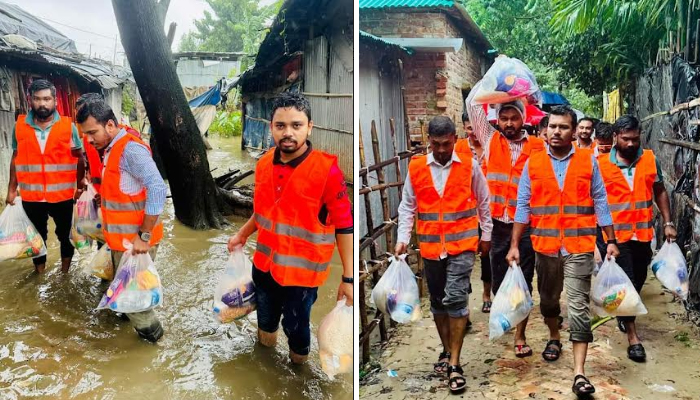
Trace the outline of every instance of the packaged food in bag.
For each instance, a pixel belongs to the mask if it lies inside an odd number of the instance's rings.
[[[225,323],[244,317],[254,311],[256,307],[255,287],[252,278],[252,264],[244,252],[242,246],[237,246],[229,257],[224,271],[219,280],[214,292],[214,306],[213,310],[215,315],[220,322]]]
[[[103,226],[101,210],[95,200],[95,197],[97,193],[92,185],[89,183],[87,188],[77,201],[74,207],[73,223],[77,233],[88,238],[102,242],[105,242],[103,230]]]
[[[353,306],[346,306],[346,299],[344,298],[338,302],[334,308],[321,322],[318,333],[318,339],[320,358],[322,370],[327,374],[330,379],[333,379],[335,375],[353,372]]]
[[[46,255],[46,247],[44,241],[28,217],[23,208],[21,198],[17,197],[14,205],[7,205],[0,216],[0,261],[15,259],[32,258]]]
[[[529,314],[533,306],[532,298],[526,281],[521,268],[515,262],[508,270],[500,287],[493,300],[490,312],[489,321],[489,340],[495,340],[524,320]]]
[[[102,279],[108,280],[112,280],[114,276],[114,267],[113,265],[111,251],[105,243],[98,251],[89,263],[83,270],[86,274],[95,276]]]
[[[672,292],[681,299],[687,300],[689,287],[689,276],[685,257],[679,246],[674,242],[665,241],[658,253],[652,260],[651,267],[653,273],[663,286]]]
[[[500,104],[509,102],[519,99],[524,99],[530,104],[536,104],[541,102],[541,92],[534,75],[527,65],[518,59],[509,57],[503,55],[496,58],[492,65],[480,81],[473,87],[474,95],[470,94],[473,104]]]
[[[96,309],[108,309],[122,313],[135,313],[150,310],[162,304],[162,288],[160,278],[153,261],[148,253],[136,255],[132,254],[132,244],[125,240],[124,244],[127,250],[122,257],[113,280]]]
[[[92,249],[92,239],[89,238],[78,233],[77,229],[74,224],[71,228],[69,239],[71,243],[78,252],[82,254],[89,253]]]
[[[634,316],[646,314],[647,310],[629,278],[622,269],[616,262],[614,257],[605,260],[598,273],[592,280],[591,287],[591,294],[592,308],[595,314],[602,317],[609,316],[613,317],[620,316]]]
[[[405,260],[406,254],[393,258],[388,268],[377,283],[372,291],[371,298],[376,307],[383,313],[388,315],[395,321],[399,323],[405,323],[419,321],[422,317],[420,305],[419,291],[415,276]]]

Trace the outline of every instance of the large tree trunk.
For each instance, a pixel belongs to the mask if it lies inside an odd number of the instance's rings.
[[[154,0],[111,0],[114,10],[123,46],[149,118],[160,156],[168,178],[176,216],[182,223],[196,229],[217,228],[224,222],[222,211],[229,214],[230,209],[211,175],[204,143],[187,102],[176,72],[157,6]]]

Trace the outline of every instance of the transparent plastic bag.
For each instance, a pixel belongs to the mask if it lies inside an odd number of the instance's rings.
[[[148,253],[135,255],[132,254],[132,244],[124,239],[124,245],[127,250],[122,257],[114,278],[96,309],[108,309],[122,313],[133,313],[146,311],[162,305],[162,288],[160,278],[153,261]]]
[[[246,316],[256,309],[256,297],[255,288],[252,278],[252,264],[244,252],[242,246],[237,246],[231,254],[226,264],[226,268],[218,280],[218,284],[214,291],[214,304],[213,311],[218,320],[223,323],[227,323]]]
[[[622,269],[615,261],[614,257],[605,260],[598,273],[592,280],[591,287],[591,299],[593,312],[597,315],[603,317],[609,316],[613,317],[622,316],[635,316],[647,314],[647,310],[629,278]]]
[[[15,205],[7,205],[0,216],[0,261],[14,259],[33,258],[46,255],[46,247],[44,241],[34,226],[29,219],[23,208],[21,198],[17,197],[15,200]]]
[[[541,92],[534,75],[527,65],[518,59],[505,56],[498,56],[492,65],[483,77],[473,88],[474,94],[470,95],[473,104],[500,104],[509,102],[519,99],[524,99],[530,104],[537,104],[541,103]]]
[[[322,370],[327,374],[330,379],[333,379],[335,375],[353,372],[353,306],[346,306],[346,299],[344,298],[338,302],[334,308],[321,322],[318,332],[318,340],[320,357]]]
[[[408,265],[405,260],[407,255],[405,254],[398,257],[394,257],[387,269],[375,286],[371,295],[372,301],[380,311],[398,323],[405,323],[419,321],[422,317],[420,305],[419,291],[415,276]]]
[[[69,239],[71,243],[74,247],[79,253],[84,254],[89,253],[92,249],[92,239],[79,234],[74,223],[71,229]],[[73,221],[75,222],[75,217]],[[74,211],[75,213],[75,206]]]
[[[533,306],[532,298],[526,281],[521,268],[517,264],[513,263],[506,273],[503,281],[493,300],[489,318],[489,340],[495,340],[524,320],[529,314]]]
[[[112,280],[114,276],[114,268],[112,260],[111,251],[105,243],[98,251],[92,259],[89,264],[87,264],[83,270],[84,274],[92,275],[105,280]]]
[[[689,277],[685,257],[678,245],[674,242],[665,241],[661,248],[652,261],[651,266],[652,271],[662,285],[683,300],[687,300],[689,287]]]
[[[89,183],[87,189],[79,198],[74,206],[73,219],[73,225],[79,235],[102,242],[105,242],[104,236],[101,210],[94,199],[97,193],[92,185]]]

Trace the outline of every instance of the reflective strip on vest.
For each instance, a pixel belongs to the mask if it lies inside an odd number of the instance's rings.
[[[536,206],[531,208],[531,214],[534,215],[558,215],[560,210],[559,206]]]
[[[92,177],[91,180],[92,183],[95,184],[101,184],[102,182],[102,178],[98,177]]]
[[[479,235],[478,234],[478,229],[471,229],[466,231],[448,234],[445,234],[445,242],[452,242],[465,239]],[[420,234],[417,235],[419,242],[426,243],[441,243],[441,235],[430,235]]]
[[[443,216],[443,221],[457,221],[461,219],[477,216],[477,212],[476,209],[469,209],[469,210],[451,213],[444,213]]]
[[[145,209],[146,200],[142,200],[135,203],[129,202],[131,203],[123,203],[103,200],[102,205],[106,210],[115,211],[140,211]]]
[[[509,199],[508,201],[508,205],[513,207],[517,207],[517,199]]]
[[[487,174],[487,180],[498,181],[508,183],[510,178],[509,175],[503,173],[489,172]]]
[[[303,228],[281,223],[276,223],[274,231],[276,234],[294,237],[316,244],[335,244],[335,238],[334,234],[330,234],[314,233]]]
[[[441,241],[441,236],[439,235],[426,235],[418,234],[417,237],[419,242],[426,243],[440,243]]]
[[[635,224],[635,228],[638,229],[649,229],[653,227],[653,225],[651,221],[644,221],[642,222],[638,222]]]
[[[505,202],[505,197],[498,195],[490,195],[490,201],[496,203],[504,204]]]
[[[517,186],[519,185],[520,178],[517,176],[512,176],[511,181],[511,183]]]
[[[572,228],[570,229],[564,229],[564,236],[567,237],[592,236],[596,236],[596,229],[594,228]]]
[[[42,165],[40,164],[17,164],[15,165],[17,173],[18,172],[42,172]]]
[[[255,220],[263,229],[270,230],[272,229],[272,221],[269,219],[265,217],[260,214],[256,213],[255,216]]]
[[[256,251],[258,251],[268,256],[268,258],[271,254],[271,248],[259,242],[258,242],[256,246]]]
[[[75,188],[75,181],[70,183],[48,184],[46,186],[46,191],[49,192],[55,192],[59,191],[72,189]]]
[[[651,207],[653,203],[652,200],[648,200],[646,201],[641,201],[635,202],[635,208],[638,209],[647,208]]]
[[[551,237],[558,238],[560,235],[560,230],[558,229],[549,229],[537,228],[533,228],[531,232],[531,234],[535,236],[546,237]]]
[[[593,215],[595,211],[594,207],[592,206],[564,206],[564,214],[570,214],[589,215]]]
[[[609,204],[609,211],[614,212],[626,210],[630,208],[630,204],[629,202],[625,202],[623,203]]]
[[[632,224],[614,224],[614,230],[617,231],[628,231],[632,230]]]
[[[43,169],[47,172],[72,171],[77,171],[77,165],[75,164],[46,164]]]
[[[107,232],[112,233],[124,234],[137,233],[139,229],[140,225],[134,224],[105,224],[104,228]]]
[[[293,267],[300,268],[317,272],[321,272],[326,270],[331,262],[320,263],[314,262],[300,257],[275,253],[272,258],[273,263],[287,267]]]
[[[439,213],[421,213],[419,212],[417,216],[418,220],[425,221],[439,221]]]
[[[23,190],[30,191],[43,191],[44,189],[43,185],[39,184],[29,184],[21,182],[18,182],[18,187]]]

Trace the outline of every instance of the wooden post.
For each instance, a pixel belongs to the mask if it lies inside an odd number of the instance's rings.
[[[390,118],[390,131],[392,140],[393,148],[393,154],[396,159],[398,155],[397,142],[395,132],[395,120],[392,118]],[[400,160],[397,159],[396,164],[395,170],[396,174],[396,183],[404,181],[401,174],[400,164]],[[400,202],[402,199],[402,192],[403,187],[401,185],[398,189],[398,196]],[[406,147],[410,147],[410,143],[408,143]]]
[[[366,297],[366,280],[359,282],[360,285],[359,290],[359,308],[361,324],[361,334],[367,329],[368,322],[367,313],[367,309],[365,301]],[[370,344],[369,339],[362,344],[362,364],[369,362],[370,356]],[[366,268],[366,261],[362,260],[361,265]]]
[[[378,136],[375,121],[371,120],[371,133],[373,153],[375,161],[377,160],[381,160],[381,152],[380,152]],[[382,204],[382,208],[384,221],[390,221],[392,217],[389,210],[389,202],[386,189],[380,187],[379,191]],[[385,234],[386,251],[391,253],[393,243],[391,234],[393,230],[389,230]],[[383,185],[385,182],[385,178],[383,168],[376,171],[377,179],[379,185]]]

